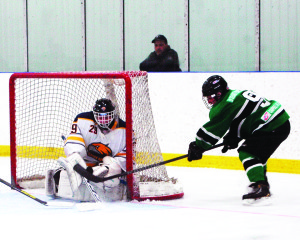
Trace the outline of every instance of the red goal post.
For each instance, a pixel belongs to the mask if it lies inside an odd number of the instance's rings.
[[[163,161],[155,129],[148,86],[148,73],[141,71],[126,71],[122,72],[74,72],[52,73],[16,73],[11,76],[9,84],[10,100],[10,132],[11,168],[12,184],[18,187],[27,188],[39,188],[44,186],[45,170],[57,167],[56,161],[59,157],[64,156],[62,136],[69,133],[72,122],[76,115],[85,111],[91,111],[92,107],[97,99],[104,97],[110,98],[116,106],[118,114],[126,123],[127,171],[132,171],[135,160],[137,168]],[[159,200],[179,198],[183,196],[183,191],[177,180],[169,178],[165,166],[155,167],[139,173],[127,175],[128,190],[130,194],[130,199],[144,200],[149,199]],[[133,131],[137,143],[133,145]]]

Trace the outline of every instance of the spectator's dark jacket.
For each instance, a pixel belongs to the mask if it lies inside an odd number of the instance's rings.
[[[170,48],[170,45],[162,54],[158,55],[157,55],[155,51],[150,53],[150,54],[144,61],[140,63],[140,70],[150,72],[177,72],[181,71],[181,70],[179,66],[179,62],[178,55],[176,51]]]

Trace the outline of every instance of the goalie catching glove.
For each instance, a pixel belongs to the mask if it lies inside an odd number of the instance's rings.
[[[192,142],[191,142],[189,146],[188,153],[188,161],[198,160],[202,159],[202,155],[204,151],[204,150],[197,146],[196,141]]]

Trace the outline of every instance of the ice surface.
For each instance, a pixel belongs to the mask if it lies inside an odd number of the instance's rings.
[[[268,206],[243,206],[241,198],[246,191],[248,181],[243,171],[199,168],[167,167],[170,176],[175,176],[181,181],[185,194],[182,199],[163,201],[127,202],[105,203],[102,208],[92,211],[80,211],[76,208],[58,208],[45,206],[9,188],[3,184],[0,184],[0,231],[1,239],[85,239],[138,239],[142,240],[179,239],[188,240],[192,239],[217,240],[229,239],[234,240],[249,240],[300,239],[300,194],[299,189],[300,175],[276,173],[269,173],[268,177],[271,185],[272,205]],[[1,157],[0,162],[0,177],[10,182],[10,173],[9,158]],[[49,201],[42,191],[27,191],[41,199]]]

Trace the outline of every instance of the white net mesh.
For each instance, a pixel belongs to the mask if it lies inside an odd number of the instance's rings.
[[[122,72],[130,78],[132,95],[125,88],[125,79],[116,76],[121,72],[97,73],[97,77],[90,78],[88,73],[82,73],[75,79],[71,73],[53,73],[46,77],[32,74],[28,76],[21,75],[11,78],[10,86],[11,100],[11,111],[16,115],[11,123],[12,132],[16,147],[11,149],[16,152],[12,156],[12,171],[15,182],[21,186],[23,182],[26,187],[40,187],[40,185],[28,184],[44,178],[45,170],[58,167],[56,161],[59,157],[64,156],[62,135],[68,135],[72,123],[76,115],[82,112],[91,111],[96,100],[103,97],[110,98],[116,106],[120,118],[126,121],[126,93],[132,103],[132,123],[127,121],[126,124],[131,124],[136,141],[135,148],[135,157],[137,168],[163,161],[156,134],[148,88],[148,77],[146,72]],[[155,167],[136,174],[138,181],[129,189],[133,198],[138,198],[140,195],[138,182],[168,182],[169,180],[165,165]]]

